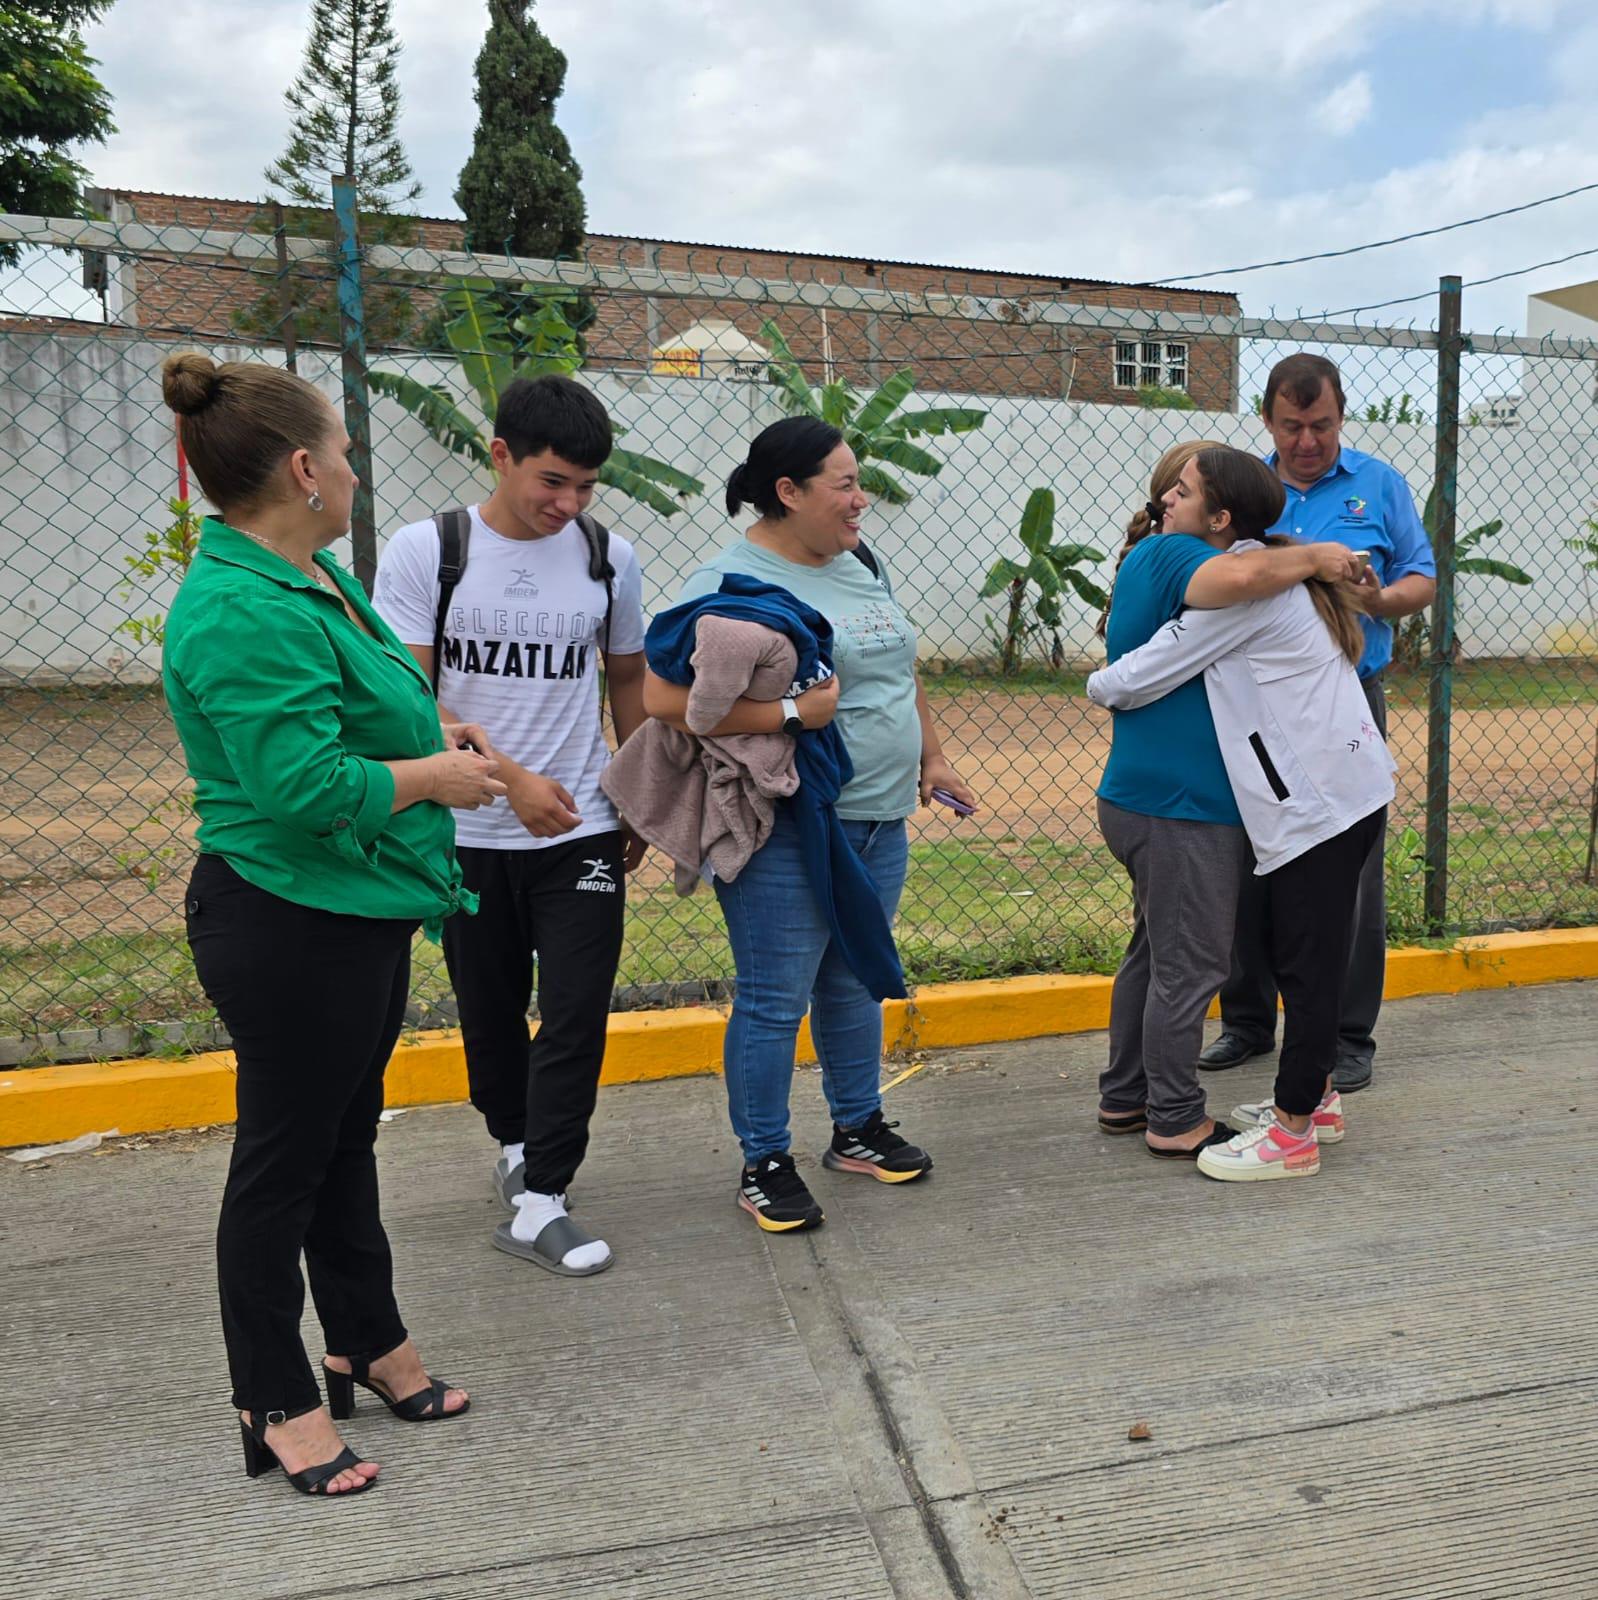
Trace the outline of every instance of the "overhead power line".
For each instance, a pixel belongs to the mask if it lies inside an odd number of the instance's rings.
[[[1529,202],[1433,228],[1408,233],[1355,246],[1206,272],[1147,279],[1138,287],[1151,287],[1188,282],[1347,256],[1452,231],[1526,211],[1598,189],[1598,181]]]
[[[1467,282],[1461,287],[1478,287],[1531,273],[1547,267],[1598,254],[1598,246]],[[1434,298],[1437,292],[1435,288],[1414,294],[1364,305],[1323,312],[1317,320],[1327,321],[1336,318]]]

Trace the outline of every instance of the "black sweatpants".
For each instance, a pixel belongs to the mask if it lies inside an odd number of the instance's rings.
[[[1256,881],[1268,910],[1269,958],[1282,994],[1285,1018],[1274,1098],[1279,1109],[1301,1116],[1312,1112],[1325,1091],[1325,1080],[1336,1064],[1362,868],[1385,833],[1386,807]]]
[[[218,855],[197,858],[185,904],[187,933],[199,979],[231,1037],[237,1061],[237,1127],[217,1235],[221,1312],[235,1406],[256,1411],[297,1411],[318,1403],[319,1390],[299,1333],[305,1286],[299,1266],[302,1249],[328,1353],[372,1358],[407,1337],[393,1294],[391,1252],[381,1223],[374,1147],[386,1065],[402,1024],[415,922],[372,919],[301,907],[249,884]]]
[[[530,851],[458,846],[465,885],[481,897],[476,916],[455,915],[444,926],[444,950],[461,1017],[471,1098],[496,1142],[525,1144],[525,1189],[542,1193],[565,1192],[585,1154],[603,1059],[610,1001],[622,945],[624,900],[623,835],[618,830]],[[529,1009],[536,963],[539,1028],[529,1044]]]
[[[1360,868],[1353,932],[1339,1024],[1338,1056],[1346,1061],[1369,1063],[1375,1055],[1374,1030],[1383,1000],[1386,952],[1385,864],[1385,820]],[[1257,1049],[1269,1049],[1275,1035],[1279,984],[1270,955],[1272,936],[1263,880],[1252,875],[1253,859],[1249,859],[1238,902],[1230,973],[1220,992],[1223,1030],[1239,1036]],[[1385,739],[1387,726],[1386,698],[1380,672],[1361,681],[1374,722]]]

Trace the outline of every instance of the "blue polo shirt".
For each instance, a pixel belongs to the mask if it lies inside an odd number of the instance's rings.
[[[1415,573],[1435,578],[1436,568],[1430,544],[1407,481],[1396,469],[1375,457],[1344,447],[1333,467],[1305,491],[1283,482],[1287,502],[1282,517],[1270,531],[1305,542],[1341,542],[1353,549],[1369,551],[1374,572],[1384,586]],[[1366,645],[1357,670],[1363,680],[1383,670],[1392,659],[1393,624],[1385,619],[1362,617]],[[1279,463],[1275,451],[1265,458],[1273,470]]]
[[[1122,809],[1143,815],[1242,826],[1220,750],[1201,673],[1145,707],[1113,712],[1112,748],[1097,792],[1101,798]],[[1182,610],[1187,585],[1198,568],[1219,552],[1192,534],[1168,534],[1147,537],[1131,549],[1117,574],[1105,640],[1109,662],[1142,645]]]

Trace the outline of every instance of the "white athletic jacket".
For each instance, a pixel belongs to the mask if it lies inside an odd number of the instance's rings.
[[[1395,765],[1375,725],[1354,669],[1319,616],[1303,584],[1273,598],[1214,610],[1186,609],[1141,646],[1088,677],[1087,693],[1095,703],[1115,709],[1134,709],[1160,698],[1201,671],[1229,781],[1263,876],[1392,802]],[[1238,541],[1233,552],[1261,547],[1256,541]]]

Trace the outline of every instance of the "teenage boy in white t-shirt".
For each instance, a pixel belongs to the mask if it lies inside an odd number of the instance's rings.
[[[607,1243],[585,1233],[567,1213],[566,1190],[585,1152],[605,1045],[607,1016],[622,943],[625,871],[637,865],[644,846],[626,831],[597,783],[610,757],[601,722],[598,675],[603,667],[618,742],[643,723],[644,626],[639,563],[629,541],[609,536],[609,615],[606,583],[591,576],[589,537],[579,524],[613,444],[609,417],[595,396],[570,378],[553,376],[512,382],[500,398],[491,450],[498,486],[485,502],[471,508],[466,564],[446,610],[437,693],[445,720],[478,723],[487,733],[508,793],[489,807],[456,813],[458,853],[467,886],[481,897],[476,916],[456,915],[445,926],[443,949],[460,1010],[471,1096],[501,1148],[495,1187],[515,1215],[494,1231],[495,1246],[567,1276],[602,1272],[614,1260]],[[440,529],[431,519],[400,528],[388,541],[376,574],[374,605],[427,672],[432,673],[441,551]],[[540,1024],[529,1044],[528,1011],[536,963]]]

